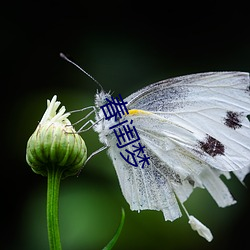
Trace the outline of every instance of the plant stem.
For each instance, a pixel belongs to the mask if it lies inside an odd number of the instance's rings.
[[[63,171],[58,167],[53,166],[55,167],[49,167],[48,169],[48,173],[47,194],[47,223],[48,235],[50,250],[61,250],[60,234],[59,227],[59,210],[58,212],[59,204],[59,192],[61,176]]]
[[[123,227],[125,219],[125,212],[123,208],[122,209],[122,216],[120,224],[115,234],[111,240],[103,249],[104,250],[111,250],[115,244],[119,237]]]

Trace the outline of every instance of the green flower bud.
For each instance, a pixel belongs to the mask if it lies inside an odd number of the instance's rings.
[[[29,139],[27,144],[26,159],[27,162],[35,173],[47,176],[49,168],[58,168],[59,171],[62,171],[62,177],[65,177],[77,174],[86,160],[87,156],[87,149],[83,140],[79,134],[77,134],[70,122],[67,118],[71,113],[65,113],[66,109],[63,105],[57,113],[56,112],[61,102],[56,101],[57,96],[54,96],[51,101],[47,100],[47,109],[44,114],[41,121],[34,132]]]

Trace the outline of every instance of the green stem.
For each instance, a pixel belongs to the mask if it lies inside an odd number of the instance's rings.
[[[59,194],[60,182],[62,173],[61,169],[57,167],[52,167],[54,168],[48,168],[48,173],[47,194],[47,222],[48,236],[50,248],[50,250],[61,250],[60,234],[59,229],[59,210],[58,212],[59,204]]]

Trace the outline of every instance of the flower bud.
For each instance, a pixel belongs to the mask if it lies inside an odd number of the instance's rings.
[[[51,101],[47,100],[47,109],[44,114],[41,121],[34,132],[29,139],[27,144],[26,159],[27,162],[35,173],[47,176],[48,172],[51,168],[59,168],[55,170],[62,171],[62,177],[65,177],[77,174],[83,165],[87,157],[87,151],[85,143],[79,134],[77,134],[70,122],[67,118],[71,113],[65,113],[66,109],[63,105],[57,113],[56,112],[61,102],[56,101],[57,96],[54,96]]]

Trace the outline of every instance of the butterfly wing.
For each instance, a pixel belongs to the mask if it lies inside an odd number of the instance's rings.
[[[187,199],[195,187],[199,186],[208,190],[219,206],[224,207],[235,202],[226,186],[220,178],[221,173],[229,178],[228,171],[233,171],[241,181],[249,171],[250,165],[249,157],[250,153],[250,124],[246,116],[250,113],[250,101],[249,78],[247,73],[235,72],[219,72],[217,73],[207,73],[184,76],[162,81],[148,86],[131,95],[124,100],[128,102],[127,107],[130,113],[125,119],[132,120],[135,127],[145,148],[146,154],[150,157],[149,164],[143,168],[131,166],[121,158],[117,151],[116,138],[110,135],[109,140],[109,153],[116,169],[122,191],[132,210],[154,209],[163,211],[165,219],[171,221],[178,218],[181,214],[176,198],[183,202]],[[130,144],[127,149],[132,152],[133,148]],[[121,152],[125,155],[125,151],[121,148]]]
[[[247,73],[235,72],[219,72],[217,73],[209,73],[197,74],[175,78],[157,83],[149,86],[135,93],[127,98],[128,104],[128,109],[143,110],[149,111],[153,114],[167,120],[166,123],[174,125],[168,135],[178,143],[187,148],[200,157],[204,161],[215,168],[224,171],[229,171],[240,170],[244,168],[248,168],[250,164],[249,158],[250,142],[250,124],[247,116],[250,112],[250,102],[249,77]],[[190,131],[193,135],[195,139],[190,142],[185,140],[176,130],[177,126],[186,131]],[[136,126],[143,126],[143,122]],[[134,115],[135,120],[137,115]]]
[[[114,164],[123,194],[132,210],[139,210],[150,209],[163,211],[165,219],[172,221],[181,216],[176,196],[182,204],[197,186],[207,189],[219,206],[224,207],[235,202],[228,189],[219,176],[223,174],[229,179],[231,170],[242,181],[250,169],[249,155],[250,151],[250,124],[247,118],[250,112],[250,94],[249,77],[247,73],[235,72],[215,72],[191,75],[165,80],[148,86],[136,92],[125,99],[129,113],[125,118],[130,124],[131,120],[139,135],[141,143],[145,146],[145,154],[150,157],[146,166],[133,166],[127,162],[132,159],[134,149],[132,144],[124,148],[117,149],[117,139],[109,128],[116,123],[109,120],[103,120],[102,112],[98,113],[97,121],[104,121],[96,124],[94,128],[99,134],[100,140],[109,147],[108,152]],[[95,100],[103,104],[107,95],[101,92]]]

